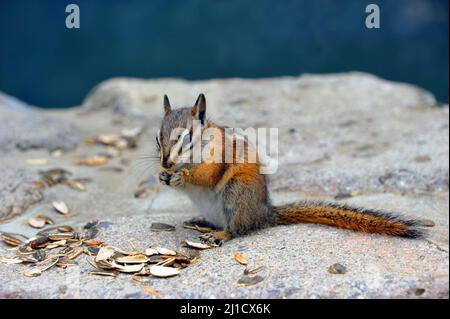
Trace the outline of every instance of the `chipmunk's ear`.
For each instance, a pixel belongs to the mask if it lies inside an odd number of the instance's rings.
[[[200,120],[202,125],[204,124],[205,117],[206,111],[206,100],[204,95],[203,93],[199,95],[192,109],[192,117],[193,115],[196,119]]]
[[[166,114],[170,112],[171,112],[171,106],[167,95],[164,95],[164,110]]]

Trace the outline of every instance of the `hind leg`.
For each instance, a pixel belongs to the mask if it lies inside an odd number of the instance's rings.
[[[264,227],[267,223],[270,213],[266,188],[244,182],[238,177],[232,177],[222,189],[220,193],[221,200],[223,204],[223,212],[226,218],[226,227],[224,231],[217,231],[204,234],[200,238],[206,242],[220,245],[233,237],[246,234],[251,231]]]
[[[252,183],[244,182],[237,176],[231,178],[222,190],[223,211],[227,219],[227,226],[226,230],[231,233],[233,237],[245,234],[254,230],[260,229],[266,225],[270,214],[270,206],[268,203],[268,196],[266,186],[261,187],[261,184],[257,185],[253,185]]]

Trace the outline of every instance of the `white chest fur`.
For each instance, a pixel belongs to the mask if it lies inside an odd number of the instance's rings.
[[[223,206],[222,201],[218,195],[212,190],[207,188],[196,186],[190,185],[186,185],[179,190],[184,192],[191,200],[194,205],[199,211],[200,214],[209,222],[213,223],[215,226],[225,228],[226,226],[226,220],[225,216],[223,212]]]

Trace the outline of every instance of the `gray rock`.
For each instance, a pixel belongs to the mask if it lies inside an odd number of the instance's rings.
[[[0,117],[2,121],[0,128],[0,153],[14,151],[18,150],[23,151],[33,149],[44,148],[50,151],[57,149],[69,150],[77,146],[79,142],[79,130],[74,125],[63,120],[57,119],[36,108],[28,106],[16,99],[0,93]]]
[[[4,221],[5,219],[20,215],[30,206],[37,203],[43,199],[42,191],[33,185],[33,181],[37,180],[36,174],[29,169],[13,167],[7,167],[2,165],[0,168],[0,221]]]
[[[279,129],[279,171],[271,178],[273,189],[301,191],[310,195],[346,193],[350,190],[356,192],[402,192],[436,190],[447,190],[449,183],[449,166],[448,162],[449,142],[449,107],[438,107],[435,99],[430,93],[411,85],[386,81],[369,74],[353,73],[325,75],[306,75],[296,78],[288,77],[271,79],[251,80],[232,79],[189,82],[175,79],[161,80],[114,79],[103,82],[88,96],[83,105],[84,110],[108,110],[114,113],[147,118],[151,132],[156,132],[159,119],[162,113],[162,96],[167,92],[173,105],[191,105],[200,92],[206,93],[208,107],[207,113],[216,122],[233,127],[271,127]],[[431,160],[426,163],[415,160],[419,156],[428,156]]]
[[[438,249],[433,244],[423,240],[411,240],[356,233],[324,226],[304,224],[278,227],[262,230],[248,236],[232,240],[221,247],[201,252],[200,262],[183,270],[179,276],[165,280],[150,278],[149,286],[160,291],[167,298],[402,298],[448,298],[449,270],[448,253]],[[52,269],[35,278],[30,279],[18,273],[27,266],[21,265],[0,265],[2,283],[0,297],[20,296],[26,298],[36,297],[51,298],[125,298],[132,295],[136,298],[156,298],[143,292],[140,286],[131,280],[130,275],[121,275],[116,278],[97,277],[89,274],[93,267],[86,261],[90,257],[82,256],[76,259],[80,266],[65,270]],[[196,240],[198,232],[181,228],[181,223],[193,215],[171,212],[163,215],[155,212],[144,214],[136,212],[135,214],[114,219],[113,225],[101,233],[99,238],[106,243],[125,249],[132,249],[132,244],[139,250],[157,246],[182,250],[181,241],[187,239]],[[260,266],[266,267],[256,275],[264,277],[263,281],[247,287],[239,287],[238,282],[242,277],[245,267],[234,261],[233,254],[239,252],[247,257],[250,269]],[[163,222],[178,226],[176,232],[150,232],[150,225],[154,222]],[[330,274],[327,267],[336,263],[346,264],[347,273],[339,275]],[[1,255],[9,254],[4,249]],[[62,284],[67,287],[61,292]]]
[[[389,82],[361,72],[254,80],[231,79],[189,82],[171,79],[153,80],[113,79],[100,84],[89,96],[82,107],[55,112],[40,111],[39,115],[50,113],[56,121],[70,122],[79,127],[83,138],[102,133],[116,133],[123,129],[145,124],[147,129],[135,150],[125,150],[120,157],[110,159],[108,166],[121,167],[123,171],[103,171],[95,167],[78,166],[73,163],[81,157],[106,151],[103,147],[82,144],[60,157],[49,156],[47,149],[33,149],[26,152],[2,152],[0,205],[21,204],[22,197],[39,169],[62,167],[72,172],[72,176],[92,178],[83,193],[61,185],[39,191],[41,201],[30,206],[23,214],[0,226],[0,230],[32,236],[37,232],[25,224],[28,218],[45,213],[59,225],[64,224],[80,227],[95,218],[105,222],[99,238],[106,243],[126,249],[154,246],[182,249],[181,240],[197,239],[198,233],[181,227],[182,222],[198,214],[188,199],[174,190],[149,182],[150,191],[142,198],[134,198],[139,183],[158,171],[158,162],[151,157],[155,150],[154,136],[162,116],[162,95],[167,92],[174,106],[192,104],[200,91],[206,94],[209,116],[219,123],[237,127],[264,126],[279,128],[279,170],[271,177],[270,191],[275,205],[305,198],[344,202],[356,206],[393,211],[411,217],[431,219],[436,225],[428,229],[426,240],[410,240],[351,232],[330,227],[308,224],[274,227],[232,240],[219,248],[202,251],[200,262],[183,270],[178,277],[167,279],[150,278],[148,285],[161,291],[165,298],[449,298],[449,245],[448,136],[449,126],[448,107],[438,107],[432,94],[411,85]],[[84,255],[77,259],[78,267],[64,269],[52,269],[35,278],[28,278],[19,273],[27,266],[0,264],[0,298],[156,298],[146,293],[127,275],[111,278],[89,275],[92,268]],[[246,287],[238,286],[245,268],[232,258],[237,251],[246,256],[250,267],[266,266],[258,275],[264,280]],[[51,206],[52,200],[64,200],[77,215],[69,218],[56,213]],[[151,223],[166,223],[175,226],[175,231],[151,231]],[[345,265],[347,273],[337,275],[329,273],[328,268],[337,263]],[[27,158],[47,158],[47,163],[39,166],[26,164]],[[0,242],[0,256],[11,255],[11,251]],[[19,102],[8,98],[8,108],[21,107]],[[24,189],[16,197],[17,189]]]

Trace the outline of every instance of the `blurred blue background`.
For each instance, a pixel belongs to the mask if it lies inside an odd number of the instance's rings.
[[[222,0],[218,1],[196,0],[107,1],[81,0],[76,1],[36,0],[0,0],[0,91],[13,95],[31,104],[44,107],[64,107],[78,105],[93,86],[110,77],[123,76],[148,78],[171,77],[198,79],[237,77],[269,77],[307,73],[325,73],[355,70],[366,71],[391,80],[413,83],[432,91],[441,102],[448,102],[449,70],[448,25],[448,0],[344,0],[283,0]],[[381,29],[366,29],[365,24],[365,6],[374,2],[381,7]],[[81,29],[67,29],[65,25],[65,6],[70,3],[79,4],[81,13]]]

